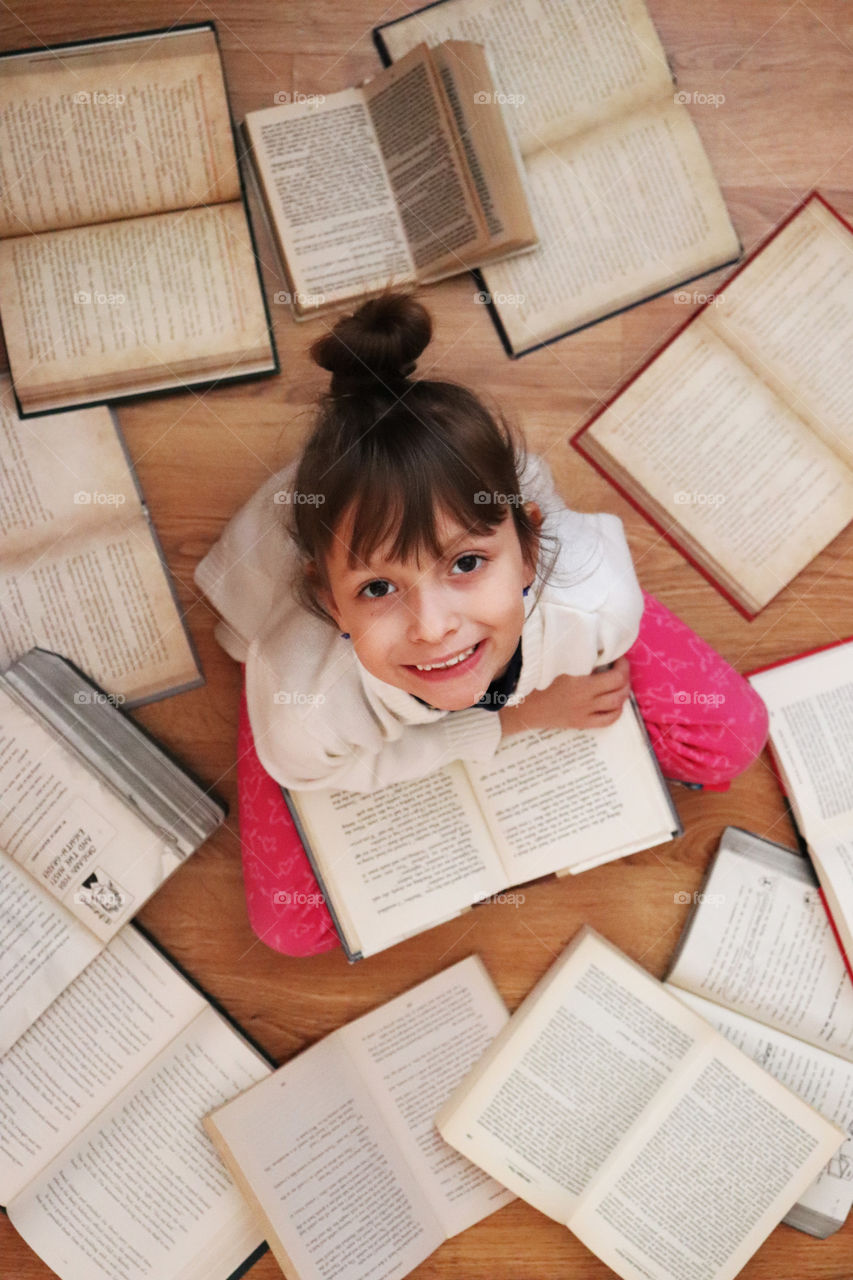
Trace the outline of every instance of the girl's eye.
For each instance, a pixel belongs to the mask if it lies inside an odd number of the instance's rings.
[[[367,583],[361,590],[359,594],[369,599],[380,599],[392,593],[395,589],[393,585],[389,581],[382,579],[378,579]]]
[[[466,553],[458,558],[454,563],[452,573],[468,574],[477,569],[481,563],[485,562],[485,557],[475,553]]]

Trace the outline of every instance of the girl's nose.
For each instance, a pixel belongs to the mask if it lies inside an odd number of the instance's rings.
[[[436,643],[457,630],[460,623],[460,618],[449,592],[433,585],[417,586],[408,593],[409,619],[409,639],[430,643]]]

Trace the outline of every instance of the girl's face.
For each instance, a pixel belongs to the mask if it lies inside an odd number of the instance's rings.
[[[509,513],[497,527],[484,534],[472,534],[450,517],[440,515],[437,524],[441,555],[434,561],[428,554],[411,561],[392,560],[381,547],[367,563],[350,566],[347,521],[339,529],[326,563],[327,590],[323,595],[324,604],[342,632],[347,632],[359,661],[373,676],[442,710],[459,710],[475,704],[508,664],[518,644],[525,618],[523,590],[534,577],[535,566],[525,559],[512,517]],[[537,508],[530,513],[536,525],[542,520]]]

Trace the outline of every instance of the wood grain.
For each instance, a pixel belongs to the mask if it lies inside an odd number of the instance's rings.
[[[325,382],[305,353],[327,321],[295,325],[285,307],[272,305],[283,373],[260,382],[138,401],[117,410],[208,678],[204,687],[139,711],[139,719],[227,797],[232,812],[224,830],[174,876],[142,913],[142,920],[170,952],[280,1062],[338,1026],[474,950],[480,952],[509,1005],[514,1008],[583,922],[589,922],[655,974],[662,975],[687,913],[674,895],[697,888],[723,827],[732,822],[785,843],[792,834],[769,764],[762,759],[725,794],[675,794],[687,834],[679,841],[565,881],[530,887],[519,906],[493,903],[354,967],[338,953],[300,961],[275,954],[250,934],[242,895],[234,763],[239,671],[213,641],[214,616],[193,585],[192,570],[231,515],[262,479],[296,455],[311,421],[311,405]],[[612,510],[624,518],[641,581],[743,670],[853,632],[853,528],[847,530],[753,621],[748,623],[567,445],[568,437],[697,306],[661,298],[513,363],[504,354],[471,280],[463,277],[423,291],[438,329],[428,360],[442,376],[474,385],[524,428],[531,447],[547,455],[566,500],[583,510]],[[747,251],[812,187],[817,185],[846,217],[853,217],[853,7],[845,0],[701,0],[648,0],[683,90],[725,96],[723,104],[691,107]],[[406,12],[406,4],[343,0],[223,0],[216,7],[166,0],[111,7],[99,0],[9,0],[0,5],[0,49],[10,49],[213,18],[218,26],[234,115],[272,104],[276,91],[332,92],[380,69],[369,33],[375,23]],[[565,1280],[603,1280],[612,1273],[560,1227],[518,1202],[443,1247],[414,1273],[421,1280]],[[853,1221],[824,1244],[780,1226],[742,1273],[749,1280],[852,1280]],[[51,1274],[3,1219],[0,1223],[1,1275],[18,1280],[43,1280]],[[270,297],[281,286],[269,247],[260,245]],[[252,1269],[253,1280],[273,1280],[280,1271],[269,1254]],[[688,288],[710,294],[721,278],[719,273]]]

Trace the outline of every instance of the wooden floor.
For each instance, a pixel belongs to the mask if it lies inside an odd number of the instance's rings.
[[[665,970],[688,909],[674,898],[697,887],[724,825],[735,823],[784,842],[791,834],[767,760],[759,762],[724,795],[676,795],[687,834],[679,841],[563,882],[532,887],[521,906],[491,904],[351,969],[338,951],[312,960],[284,959],[253,938],[247,923],[241,885],[234,763],[239,671],[213,641],[213,614],[194,588],[192,570],[233,512],[266,476],[297,454],[324,378],[307,361],[306,348],[325,322],[296,326],[284,306],[273,306],[282,375],[201,395],[184,393],[120,407],[118,414],[182,599],[207,680],[204,687],[141,710],[137,717],[226,796],[233,807],[225,829],[189,861],[144,910],[140,918],[173,955],[280,1062],[345,1022],[472,951],[480,952],[509,1005],[514,1008],[583,922],[588,922],[658,976]],[[853,525],[756,619],[748,623],[566,444],[569,436],[686,317],[690,309],[669,295],[515,362],[508,360],[468,277],[424,291],[438,323],[432,355],[440,372],[491,394],[523,426],[533,447],[547,456],[566,500],[582,510],[612,510],[624,519],[642,584],[682,616],[741,670],[853,633]],[[814,185],[849,219],[853,216],[853,4],[837,0],[648,0],[683,91],[726,96],[723,104],[691,106],[743,242],[748,250]],[[217,21],[234,116],[271,104],[275,91],[328,92],[349,86],[380,68],[369,34],[374,24],[407,11],[403,0],[265,0],[221,0],[216,9],[182,0],[142,0],[108,5],[99,0],[0,0],[0,50],[209,19]],[[613,1274],[560,1227],[519,1202],[444,1246],[414,1274],[422,1279],[593,1280]],[[853,1275],[853,1218],[843,1231],[823,1244],[781,1226],[742,1273],[751,1280],[849,1280]],[[41,1280],[50,1274],[2,1219],[0,1226],[0,1275],[6,1280]],[[252,1269],[253,1280],[269,1280],[281,1273],[269,1254]],[[694,287],[710,293],[718,279],[712,276]]]

